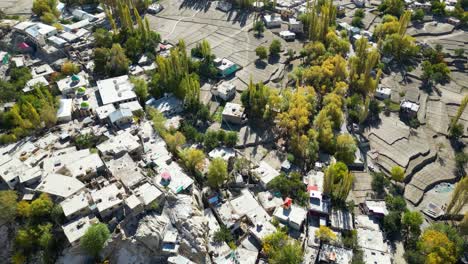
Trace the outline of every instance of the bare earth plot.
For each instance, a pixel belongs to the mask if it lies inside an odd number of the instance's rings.
[[[243,68],[235,74],[246,85],[251,79],[255,82],[263,82],[269,80],[272,75],[279,70],[281,63],[268,64],[261,66],[254,64],[257,59],[255,52],[255,48],[261,45],[268,46],[272,39],[280,39],[285,46],[286,44],[283,40],[275,36],[269,31],[264,32],[264,37],[260,38],[255,37],[253,32],[248,32],[252,28],[254,15],[246,12],[240,13],[236,10],[226,13],[215,9],[215,4],[209,4],[209,1],[197,1],[198,5],[188,5],[188,1],[174,0],[162,1],[165,9],[155,16],[149,15],[147,16],[152,29],[160,33],[162,38],[174,43],[181,39],[185,41],[188,50],[192,49],[199,41],[206,39],[210,44],[213,52],[217,57],[226,58],[243,67]]]
[[[27,15],[31,14],[31,10],[33,2],[33,0],[0,0],[0,10],[1,10],[7,14],[11,14],[11,15],[15,14],[22,15]]]

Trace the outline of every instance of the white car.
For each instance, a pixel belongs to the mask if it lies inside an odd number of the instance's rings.
[[[157,3],[153,4],[149,6],[147,12],[148,10],[148,13],[156,14],[162,11],[165,8],[160,4]]]

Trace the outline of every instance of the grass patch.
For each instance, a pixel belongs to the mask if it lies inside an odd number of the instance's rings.
[[[221,123],[222,121],[222,113],[224,109],[224,108],[225,107],[220,105],[215,112],[214,114],[213,112],[213,119],[216,123],[217,122]]]

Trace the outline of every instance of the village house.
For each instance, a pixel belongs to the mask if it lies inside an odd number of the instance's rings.
[[[213,87],[212,91],[213,95],[218,97],[225,101],[228,101],[232,99],[235,95],[236,91],[236,87],[233,83],[225,81],[222,82]]]
[[[118,158],[109,160],[105,163],[108,171],[112,176],[121,181],[126,188],[131,189],[143,181],[144,177],[142,171],[138,166],[136,162],[135,163],[127,152],[124,155]]]
[[[261,161],[258,167],[253,170],[254,175],[258,178],[260,183],[262,187],[266,189],[269,182],[270,182],[275,178],[280,175],[280,173],[269,165],[266,161]]]
[[[54,173],[48,173],[42,180],[36,188],[35,190],[39,192],[46,193],[58,199],[65,199],[78,192],[82,191],[86,189],[85,185],[79,180],[73,177],[63,175]]]
[[[113,104],[117,108],[119,104],[132,101],[136,101],[137,97],[134,91],[133,92],[134,86],[130,81],[128,75],[121,76],[97,81],[97,85],[99,93],[101,97],[102,105]]]
[[[90,218],[89,216],[85,216],[74,221],[68,223],[62,226],[63,231],[69,243],[73,246],[77,246],[79,245],[79,241],[84,235],[88,229],[90,227],[94,224],[97,224],[99,221],[95,218]]]
[[[69,220],[71,220],[75,218],[83,217],[91,213],[91,210],[89,206],[89,201],[90,199],[87,192],[83,191],[83,192],[78,193],[64,200],[60,203],[60,205],[66,218]]]
[[[120,187],[118,187],[116,183],[111,183],[113,184],[109,184],[98,190],[91,190],[91,196],[96,206],[96,208],[102,218],[106,218],[111,216],[114,212],[122,208],[123,202],[123,195],[126,192]]]
[[[222,113],[222,119],[226,122],[235,124],[239,125],[244,124],[247,120],[244,112],[244,108],[239,104],[231,103],[226,103]]]
[[[177,98],[172,94],[165,94],[162,98],[158,99],[156,99],[152,98],[145,102],[146,105],[154,108],[167,117],[177,114],[183,111],[183,102]]]
[[[274,211],[273,216],[280,222],[286,225],[291,228],[299,231],[301,228],[305,219],[306,219],[307,211],[299,206],[293,204],[291,198],[286,198],[282,206],[280,206]]]

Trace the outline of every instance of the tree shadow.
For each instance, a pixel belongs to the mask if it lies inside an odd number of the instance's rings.
[[[258,59],[255,61],[255,65],[257,69],[262,69],[262,70],[266,68],[268,64],[265,61]]]
[[[275,64],[279,62],[280,58],[280,56],[278,55],[270,55],[268,58],[268,63],[271,64]]]
[[[211,5],[211,1],[207,0],[184,0],[179,7],[179,9],[191,9],[199,11],[207,12],[209,9]]]
[[[231,21],[233,23],[231,24],[240,23],[238,24],[242,27],[245,26],[248,19],[252,13],[252,10],[238,9],[232,9],[228,12],[228,16],[227,21]]]

